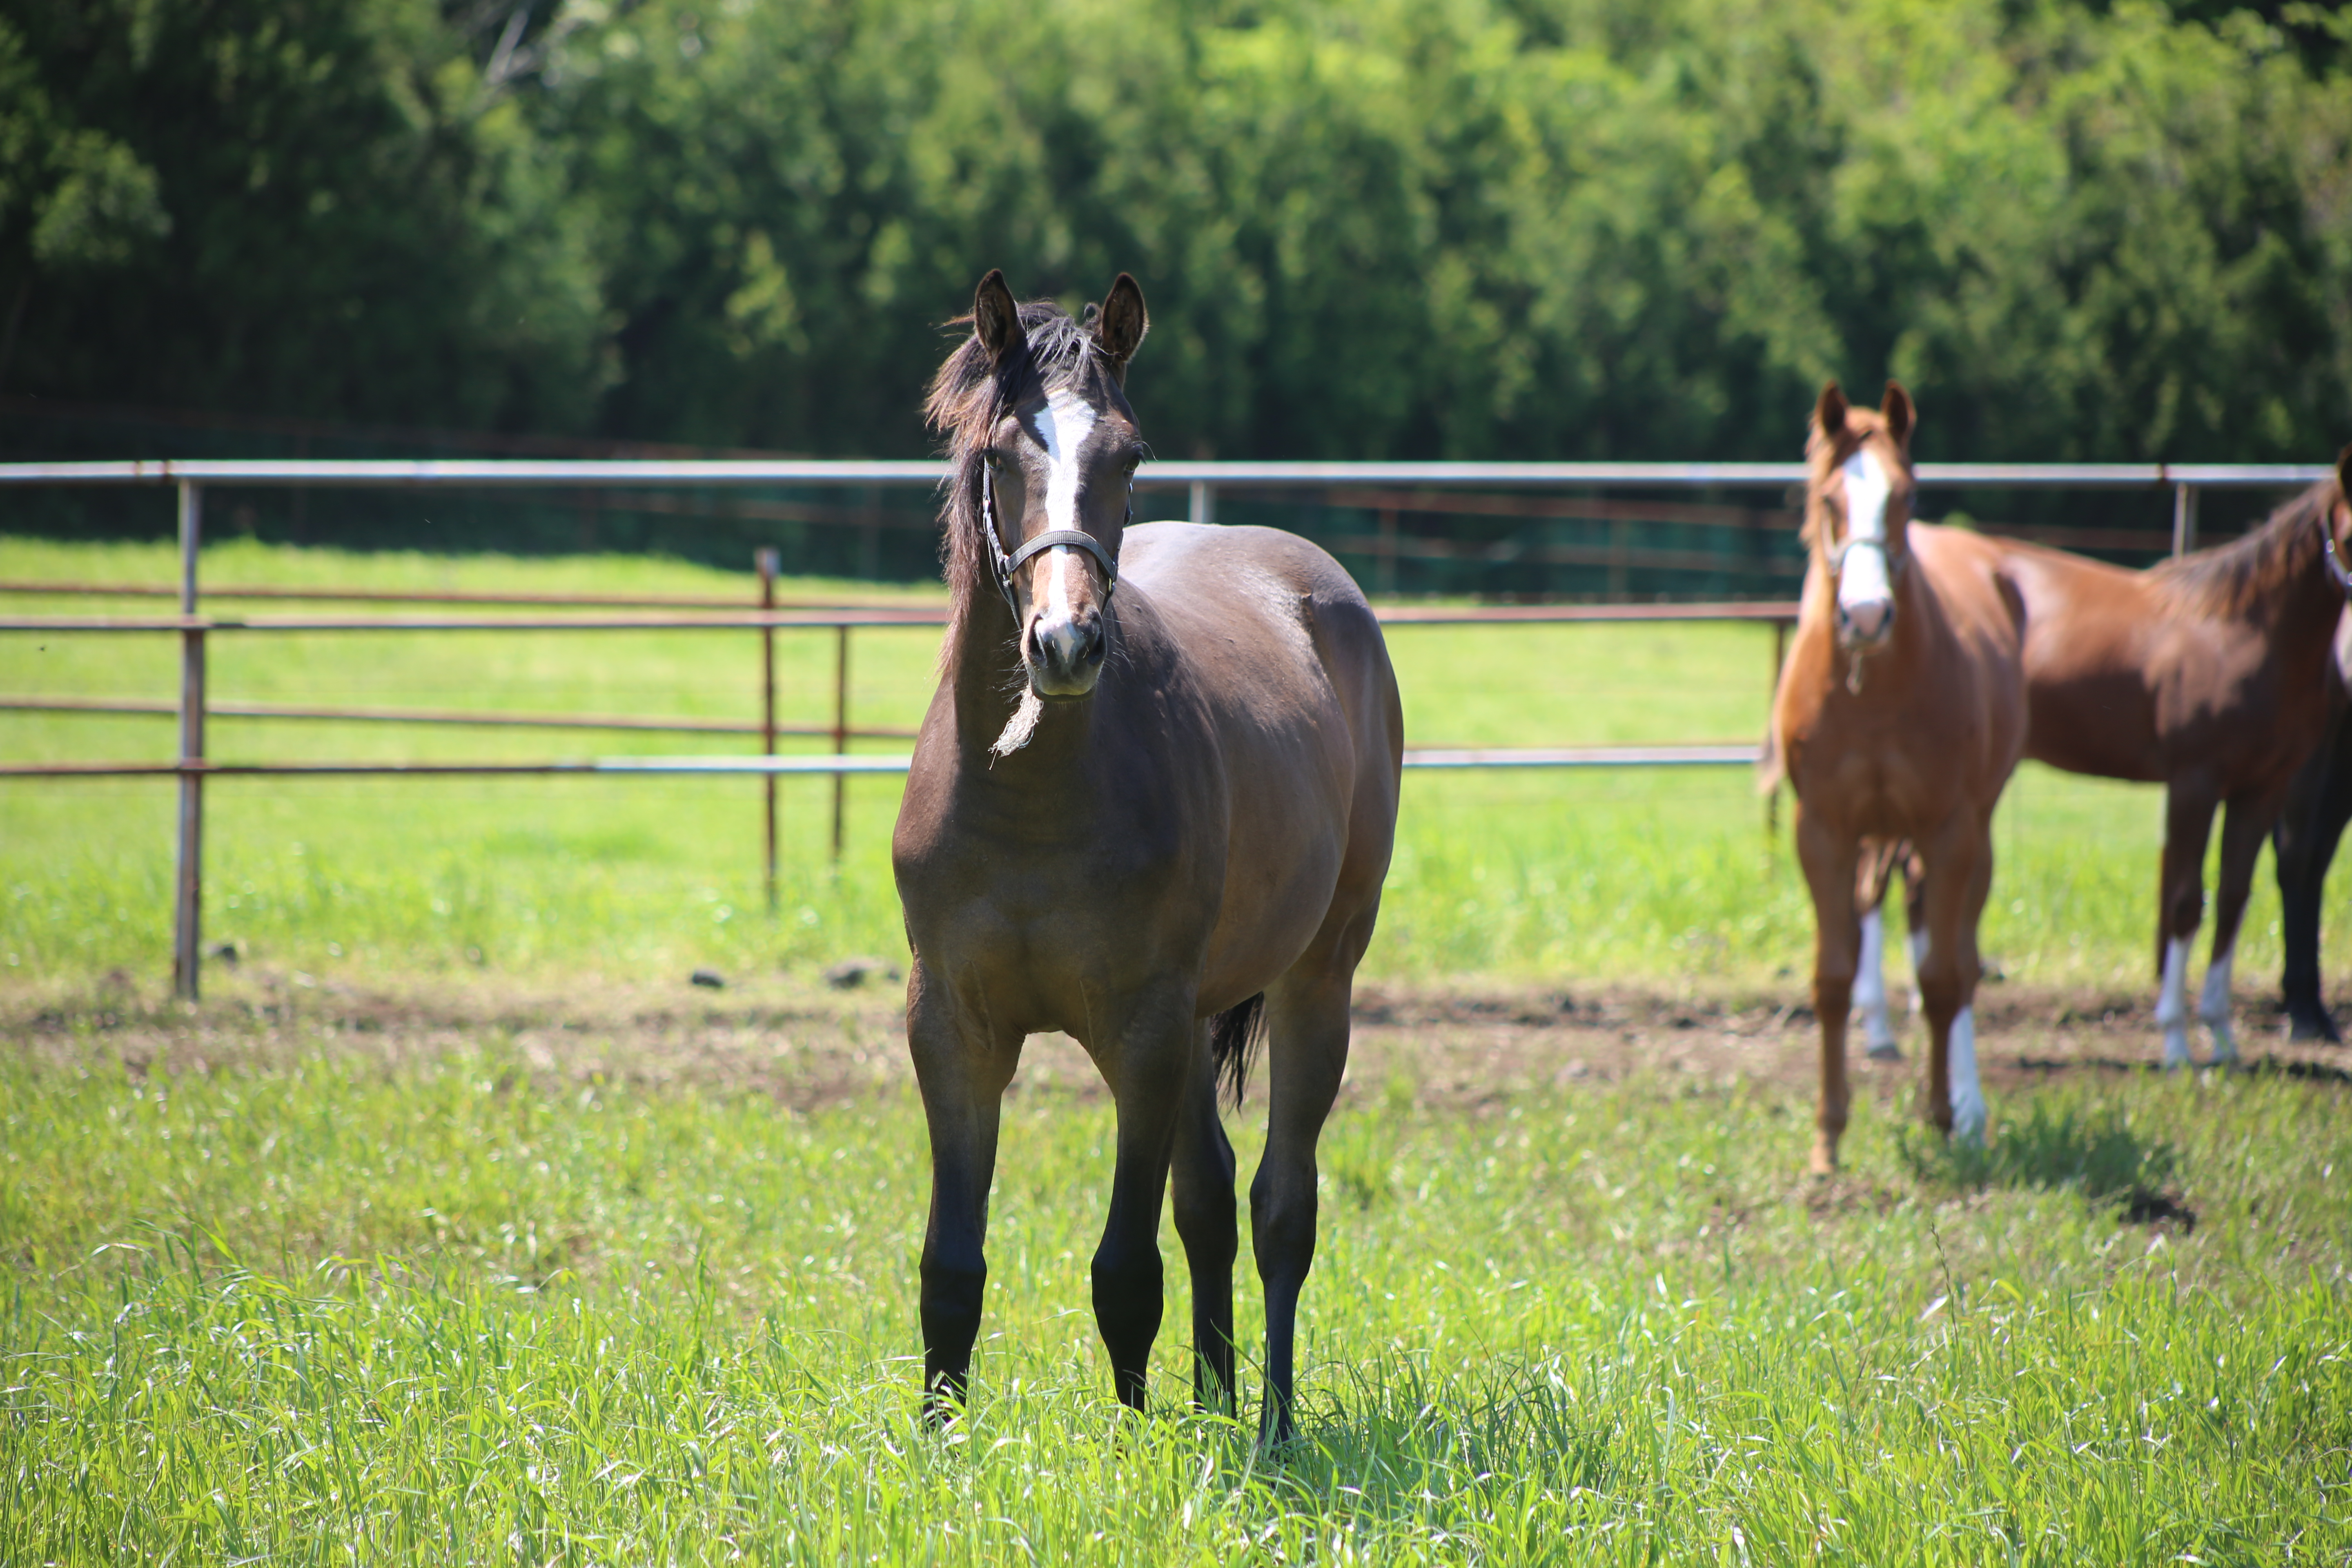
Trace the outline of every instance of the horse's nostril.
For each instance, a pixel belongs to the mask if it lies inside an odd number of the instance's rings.
[[[1892,606],[1882,602],[1874,601],[1849,606],[1846,612],[1846,621],[1858,637],[1874,639],[1884,631],[1891,616]]]

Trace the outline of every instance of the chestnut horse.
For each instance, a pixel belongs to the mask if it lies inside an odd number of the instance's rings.
[[[1972,996],[1979,973],[1976,930],[1992,879],[1992,811],[2023,747],[2025,722],[2018,605],[2000,580],[1998,546],[1969,532],[1907,523],[1914,489],[1908,453],[1915,412],[1906,392],[1890,382],[1880,412],[1850,408],[1834,382],[1821,394],[1807,448],[1809,477],[1804,533],[1811,552],[1796,634],[1774,698],[1770,753],[1796,795],[1794,835],[1818,921],[1812,995],[1822,1038],[1814,1172],[1833,1171],[1849,1110],[1844,1043],[1862,934],[1856,887],[1863,857],[1892,840],[1909,840],[1919,858],[1927,938],[1917,968],[1930,1039],[1922,1116],[1940,1131],[1980,1137],[1986,1116],[1975,1065]]]
[[[1270,1032],[1268,1130],[1250,1195],[1254,1249],[1266,1300],[1266,1433],[1277,1442],[1293,1433],[1293,1330],[1317,1233],[1317,1144],[1348,1058],[1352,974],[1371,937],[1393,839],[1402,752],[1401,699],[1375,617],[1347,573],[1315,545],[1276,530],[1165,522],[1129,527],[1130,483],[1145,449],[1122,384],[1148,322],[1140,289],[1124,273],[1081,321],[1045,301],[1017,305],[999,271],[980,281],[965,340],[937,374],[926,412],[951,452],[944,518],[952,610],[938,688],[917,742],[892,849],[911,952],[906,1030],[929,1125],[933,1184],[919,1269],[927,1412],[941,1423],[962,1403],[982,1307],[986,1219],[1003,1098],[1030,1034],[1066,1031],[1088,1052],[1114,1096],[1118,1148],[1108,1222],[1092,1262],[1092,1301],[1120,1402],[1140,1409],[1163,1300],[1157,1228],[1172,1167],[1175,1223],[1192,1274],[1196,1397],[1218,1406],[1234,1397],[1234,1157],[1218,1116],[1219,1074],[1239,1099],[1256,1020]]]
[[[2352,517],[2343,497],[2352,448],[2346,450],[2336,478],[2314,486],[2242,539],[2137,573],[2021,542],[2002,542],[2003,570],[2026,605],[2025,665],[2032,721],[2026,754],[2062,770],[2167,786],[2158,926],[2158,1022],[2167,1068],[2191,1065],[2187,984],[2189,947],[2202,915],[2204,856],[2216,809],[2224,809],[2211,956],[2196,1011],[2212,1035],[2214,1063],[2235,1060],[2230,991],[2234,946],[2261,846],[2278,819],[2292,781],[2316,747],[2331,709],[2329,652],[2350,584],[2340,558]]]

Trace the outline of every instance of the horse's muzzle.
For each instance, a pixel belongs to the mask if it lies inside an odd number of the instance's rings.
[[[1895,618],[1895,605],[1891,599],[1874,599],[1839,604],[1837,611],[1837,631],[1839,643],[1845,647],[1874,648],[1885,643],[1890,637]]]
[[[1022,650],[1033,689],[1043,698],[1080,698],[1091,692],[1099,678],[1107,645],[1102,615],[1097,606],[1086,605],[1065,616],[1041,613],[1031,620]]]

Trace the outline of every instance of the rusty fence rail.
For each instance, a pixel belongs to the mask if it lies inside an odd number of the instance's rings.
[[[945,467],[924,460],[163,460],[0,464],[0,486],[168,486],[177,490],[181,580],[172,587],[54,583],[0,583],[0,594],[176,597],[177,616],[0,617],[0,632],[177,635],[183,651],[176,702],[0,696],[0,710],[178,718],[178,757],[170,762],[0,763],[0,777],[173,776],[179,783],[174,926],[174,991],[192,1001],[198,994],[205,777],[757,774],[765,780],[765,879],[773,902],[777,849],[775,779],[786,775],[828,775],[834,784],[833,851],[840,854],[845,776],[905,772],[907,756],[850,753],[852,740],[905,738],[905,731],[852,727],[847,717],[850,636],[856,627],[939,626],[937,607],[779,603],[777,552],[757,552],[758,606],[739,610],[719,598],[434,594],[286,587],[213,588],[212,599],[476,605],[669,613],[385,617],[202,615],[198,564],[205,486],[630,488],[787,486],[939,486]],[[757,630],[761,640],[762,700],[760,723],[635,716],[313,708],[207,700],[206,639],[240,633],[624,631],[627,630]],[[1440,491],[1778,488],[1803,482],[1803,466],[1787,463],[1156,462],[1138,473],[1139,488],[1184,490],[1192,521],[1213,521],[1217,491],[1330,490],[1381,511],[1381,535],[1360,542],[1387,563],[1400,548],[1393,516]],[[546,762],[219,763],[205,756],[207,717],[761,735],[762,751],[754,756],[629,756]],[[2054,465],[1921,464],[1915,473],[1920,487],[2139,489],[2171,492],[2173,552],[2194,547],[2199,489],[2284,488],[2315,482],[2332,471],[2321,465]],[[1795,605],[1778,602],[1696,605],[1384,606],[1381,616],[1390,625],[1519,625],[1701,620],[1766,622],[1776,626],[1772,672],[1776,679]],[[1601,748],[1424,749],[1407,753],[1407,766],[1435,769],[1725,766],[1753,763],[1752,744]],[[833,721],[828,726],[783,726],[776,721],[774,634],[784,629],[831,630],[835,641]],[[786,734],[830,741],[824,754],[776,755],[776,741]]]

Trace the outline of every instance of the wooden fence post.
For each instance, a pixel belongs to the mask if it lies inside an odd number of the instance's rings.
[[[175,870],[174,994],[191,1004],[199,1000],[202,891],[203,776],[188,768],[205,757],[205,643],[204,631],[190,625],[182,630],[183,660],[179,717],[180,762],[177,858]],[[179,531],[181,550],[180,608],[183,617],[192,621],[198,612],[198,554],[201,532],[201,492],[197,484],[183,481],[179,488]]]

